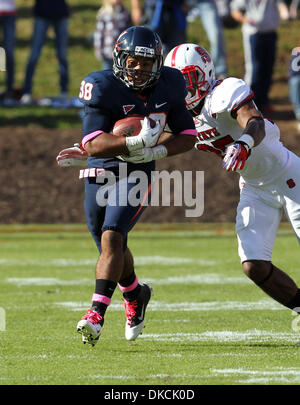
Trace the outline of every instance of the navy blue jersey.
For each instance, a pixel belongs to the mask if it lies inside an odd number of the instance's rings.
[[[84,112],[82,130],[82,134],[84,142],[101,135],[102,132],[111,132],[116,121],[127,117],[132,114],[137,114],[143,116],[148,116],[156,120],[159,120],[162,128],[167,124],[175,135],[187,130],[194,130],[195,128],[191,114],[187,111],[185,103],[186,87],[183,76],[179,70],[168,67],[163,67],[160,78],[157,83],[147,94],[147,99],[139,97],[137,92],[129,88],[114,76],[113,72],[109,70],[100,71],[89,74],[81,83],[79,99],[84,105]],[[102,167],[107,168],[119,165],[120,160],[114,157],[110,158],[96,158],[88,157],[88,167]],[[144,164],[138,164],[140,171],[144,168],[152,166],[151,162]],[[136,168],[138,165],[132,165]]]

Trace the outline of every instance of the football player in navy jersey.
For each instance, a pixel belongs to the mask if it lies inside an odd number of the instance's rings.
[[[134,271],[133,258],[127,244],[127,235],[141,216],[150,197],[151,183],[151,172],[155,169],[154,160],[193,149],[197,133],[193,120],[185,105],[186,87],[181,73],[175,69],[163,66],[162,44],[158,35],[146,27],[136,26],[129,28],[122,33],[116,42],[113,53],[113,71],[108,70],[91,73],[81,83],[79,98],[84,105],[84,113],[82,131],[83,137],[81,145],[61,151],[57,158],[59,166],[81,165],[88,156],[88,168],[84,170],[85,184],[85,198],[84,207],[88,227],[98,247],[100,254],[96,267],[96,283],[91,307],[78,323],[77,330],[82,336],[83,343],[88,343],[94,346],[100,336],[104,321],[105,313],[117,284],[123,293],[126,318],[125,335],[126,340],[134,340],[141,332],[144,326],[145,311],[152,293],[151,284],[140,284]],[[139,134],[134,137],[124,137],[116,136],[111,133],[115,122],[132,114],[136,114],[145,117]],[[136,183],[132,182],[137,170],[147,179],[138,205],[130,203],[129,194]],[[167,123],[174,136],[164,143],[158,140]],[[156,122],[155,128],[151,127],[149,117]],[[112,184],[107,173],[117,182]],[[107,179],[108,183],[101,182],[101,176]]]

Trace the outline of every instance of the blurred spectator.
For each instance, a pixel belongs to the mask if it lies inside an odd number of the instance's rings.
[[[144,0],[144,7],[142,8],[140,0],[131,0],[131,10],[133,22],[137,25],[145,25],[159,34],[163,44],[165,54],[171,50],[174,47],[182,43],[186,42],[186,33],[187,25],[186,16],[189,6],[190,1],[178,0]]]
[[[195,0],[189,4],[191,4],[192,8],[188,14],[187,19],[188,22],[192,22],[198,17],[200,17],[202,24],[207,36],[210,43],[210,53],[212,57],[215,67],[216,74],[217,78],[224,78],[228,72],[226,58],[225,42],[224,38],[222,21],[219,15],[218,10],[216,4],[214,0]]]
[[[232,0],[230,4],[233,18],[237,21],[242,24],[245,65],[245,81],[250,86],[254,93],[254,100],[260,110],[264,112],[270,111],[269,96],[276,54],[277,36],[277,31],[280,21],[278,6],[279,3],[283,3],[283,0]]]
[[[14,0],[0,0],[0,24],[3,29],[3,35],[4,41],[2,46],[5,50],[6,56],[6,87],[4,95],[5,98],[13,98],[14,94],[13,93],[14,78],[15,70],[14,51],[15,49],[15,26],[17,9]]]
[[[231,15],[230,4],[231,0],[214,0],[216,4],[218,12],[219,15],[222,21],[223,27],[231,29],[231,28],[235,28],[239,25],[237,21],[233,19]]]
[[[290,100],[293,105],[294,109],[295,116],[297,121],[297,128],[300,133],[300,46],[293,49],[292,54],[290,59],[289,70],[289,90]]]
[[[115,43],[120,34],[127,28],[133,25],[129,11],[123,6],[124,0],[103,0],[103,6],[98,10],[96,28],[94,35],[94,49],[96,58],[102,61],[102,69],[111,69],[113,64],[112,53]]]
[[[298,17],[298,11],[300,3],[300,0],[292,0],[289,6],[289,15],[290,19],[297,19]]]
[[[285,1],[281,4],[280,5],[280,15],[283,20],[288,20],[297,19],[298,15],[298,10],[300,2],[300,0],[283,0]]]
[[[69,74],[67,56],[68,28],[69,8],[65,0],[36,0],[33,10],[34,18],[34,26],[32,40],[32,47],[31,54],[27,63],[25,79],[23,91],[23,95],[21,99],[21,104],[31,104],[32,95],[32,83],[35,70],[41,51],[46,39],[47,32],[49,27],[53,26],[55,34],[55,43],[59,65],[60,87],[61,92],[60,96],[65,98],[67,94],[69,82]]]

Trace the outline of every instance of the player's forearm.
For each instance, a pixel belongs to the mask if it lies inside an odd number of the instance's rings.
[[[128,154],[128,150],[126,146],[126,142],[125,137],[118,137],[105,132],[90,141],[86,142],[83,148],[87,151],[88,156],[98,158],[105,158],[112,157],[124,154]]]
[[[261,113],[257,108],[253,101],[251,101],[244,105],[239,108],[236,114],[236,118],[239,124],[243,130],[243,134],[246,134],[252,137],[251,144],[246,143],[251,147],[257,146],[263,139],[265,135],[265,127],[264,120]]]
[[[167,144],[165,143],[168,142],[172,139],[174,138],[174,134],[170,132],[162,132],[162,134],[161,134],[157,143],[157,145],[163,144]]]
[[[166,147],[168,152],[168,156],[171,156],[186,152],[193,148],[195,144],[197,138],[193,135],[183,134],[179,134],[164,142],[163,143],[165,147]]]
[[[264,121],[262,117],[253,117],[251,120],[251,117],[243,132],[243,134],[247,134],[251,136],[253,139],[254,143],[254,147],[259,145],[265,136],[265,126]]]

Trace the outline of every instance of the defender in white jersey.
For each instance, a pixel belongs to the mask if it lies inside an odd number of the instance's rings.
[[[246,83],[242,80],[232,77],[227,78],[221,81],[215,80],[215,70],[210,56],[205,49],[195,44],[183,44],[172,49],[166,58],[165,65],[180,69],[185,79],[188,92],[186,103],[194,118],[198,134],[197,149],[216,153],[222,157],[224,168],[229,171],[236,171],[240,173],[240,181],[241,195],[237,210],[236,225],[240,257],[245,274],[267,294],[290,309],[300,312],[300,291],[294,281],[284,272],[272,264],[272,250],[283,211],[285,212],[300,242],[300,158],[283,146],[280,140],[280,131],[276,124],[263,118],[252,99],[254,95]]]

